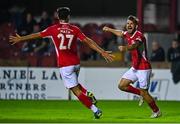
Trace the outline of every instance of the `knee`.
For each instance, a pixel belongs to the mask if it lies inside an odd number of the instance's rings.
[[[80,87],[75,87],[71,88],[71,90],[76,97],[77,95],[77,97],[81,95],[82,91],[78,88]]]
[[[119,89],[123,91],[127,88],[126,87],[123,83],[121,80],[118,86]]]
[[[140,90],[140,94],[141,96],[145,96],[148,95],[148,91],[146,90]]]

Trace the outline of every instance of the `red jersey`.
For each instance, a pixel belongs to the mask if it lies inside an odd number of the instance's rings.
[[[76,65],[80,63],[80,61],[77,50],[77,39],[81,40],[82,41],[87,37],[81,32],[79,28],[75,26],[68,23],[60,23],[49,27],[40,33],[41,35],[41,37],[51,37],[53,41],[55,48],[57,56],[57,59],[58,67],[62,67],[67,66]]]
[[[135,31],[133,35],[130,35],[126,30],[124,33],[124,39],[127,41],[128,45],[131,45],[137,42],[140,42],[141,45],[137,48],[133,50],[130,51],[132,61],[132,65],[135,69],[140,70],[142,70],[151,69],[151,65],[149,61],[148,60],[147,55],[147,51],[146,40],[144,36],[141,32],[137,31]]]

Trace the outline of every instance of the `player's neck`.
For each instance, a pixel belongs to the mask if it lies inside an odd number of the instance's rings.
[[[59,20],[60,23],[68,23],[68,21],[66,20]]]
[[[135,30],[130,33],[129,34],[129,35],[133,36],[131,35],[135,35],[133,34],[138,30]]]

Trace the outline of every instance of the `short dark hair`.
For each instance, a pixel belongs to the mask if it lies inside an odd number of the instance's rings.
[[[66,20],[70,14],[70,8],[66,7],[59,7],[57,10],[58,15],[59,19]]]
[[[132,15],[129,15],[127,19],[127,20],[131,20],[135,25],[138,25],[139,21],[138,18]]]

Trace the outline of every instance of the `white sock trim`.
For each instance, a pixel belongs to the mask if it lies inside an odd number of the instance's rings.
[[[97,112],[98,108],[93,104],[90,108],[94,113]]]

